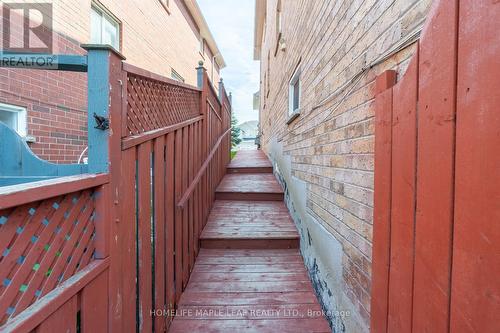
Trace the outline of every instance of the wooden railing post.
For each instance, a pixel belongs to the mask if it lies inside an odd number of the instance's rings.
[[[96,228],[96,248],[95,255],[96,259],[111,257],[110,263],[108,288],[109,298],[108,310],[109,318],[108,332],[122,332],[121,300],[123,288],[121,278],[122,274],[121,243],[119,192],[121,173],[122,94],[123,77],[122,64],[123,56],[111,47],[100,45],[81,45],[88,53],[88,139],[89,173],[110,173],[110,183],[102,186],[96,196],[95,224]]]
[[[201,150],[202,160],[206,159],[208,155],[208,115],[207,100],[208,86],[206,70],[203,66],[203,62],[201,60],[197,69],[197,79],[198,88],[202,89],[200,96],[200,114],[203,116],[201,134],[201,139],[202,143]],[[201,183],[202,214],[205,218],[208,207],[208,183],[208,176],[207,178],[208,173],[205,173],[202,178]],[[204,220],[202,224],[204,224]]]
[[[218,94],[219,100],[221,103],[222,106],[223,104],[223,100],[225,92],[225,89],[222,77],[219,82],[219,90]]]

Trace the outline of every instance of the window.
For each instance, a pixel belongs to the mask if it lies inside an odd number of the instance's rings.
[[[185,79],[177,72],[172,68],[171,71],[171,78],[177,81],[181,82],[185,82]]]
[[[282,19],[281,4],[281,0],[278,0],[276,11],[275,23],[276,23],[275,31],[276,35],[276,44],[274,54],[274,56],[276,56],[279,48],[282,37]]]
[[[281,5],[281,1],[278,1],[276,12],[276,19],[275,17],[276,25],[276,34],[278,40],[279,38],[279,36],[282,31],[282,24],[281,19],[282,21]]]
[[[291,116],[295,114],[299,114],[300,112],[300,96],[301,92],[300,81],[300,75],[301,71],[299,66],[298,65],[290,81],[289,86],[289,115]]]
[[[266,93],[266,97],[269,97],[270,90],[270,86],[269,82],[270,78],[270,52],[268,52],[267,59],[267,73],[266,77],[267,79],[266,86],[267,88]]]
[[[16,131],[21,137],[27,137],[27,119],[26,108],[12,105],[0,103],[0,121],[4,123],[9,127]]]
[[[91,43],[96,44],[106,44],[110,45],[116,49],[116,50],[120,50],[120,25],[117,19],[115,18],[103,8],[93,3],[91,9]]]
[[[200,38],[200,40],[199,51],[202,56],[204,55],[205,48],[204,47],[205,42],[204,38]]]

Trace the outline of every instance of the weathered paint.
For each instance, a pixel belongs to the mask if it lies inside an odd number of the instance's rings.
[[[387,189],[382,186],[375,186],[375,236],[387,226],[376,222],[390,213],[390,262],[389,293],[386,300],[372,300],[378,303],[389,302],[388,314],[375,308],[373,314],[374,332],[430,331],[497,332],[500,327],[496,318],[500,310],[498,277],[500,264],[498,240],[500,236],[498,202],[500,197],[498,174],[500,163],[496,152],[499,142],[498,91],[500,84],[497,73],[500,66],[498,59],[498,4],[484,1],[441,1],[436,3],[408,71],[394,87],[377,95],[376,112],[377,122],[382,122],[391,108],[386,102],[386,96],[392,92],[392,136],[390,140],[391,158],[386,158],[391,170],[391,205],[386,205]],[[381,270],[374,270],[372,298],[385,296],[379,292],[387,283]],[[388,246],[385,237],[374,237],[374,249]],[[386,176],[387,168],[376,168],[376,179]],[[374,252],[375,263],[384,258],[382,252]],[[384,157],[385,151],[377,149],[377,158]],[[383,326],[384,320],[388,322],[387,330]]]
[[[367,332],[368,328],[359,316],[355,306],[349,298],[346,292],[346,287],[343,281],[342,263],[344,252],[341,243],[308,211],[305,192],[308,190],[306,184],[291,175],[291,162],[289,156],[283,154],[281,143],[273,140],[270,146],[269,157],[274,165],[276,176],[284,188],[285,194],[285,202],[296,225],[300,235],[301,252],[317,296],[329,322],[333,332]]]
[[[88,166],[83,164],[56,164],[45,161],[36,156],[27,145],[23,138],[19,136],[16,132],[0,121],[0,186],[4,186],[17,184],[57,177],[73,175],[85,173],[88,171]]]
[[[50,54],[32,53],[18,53],[0,52],[0,58],[14,59],[14,61],[0,61],[0,67],[21,68],[64,71],[81,72],[87,72],[87,56],[73,55]],[[26,57],[33,58],[39,58],[32,64],[36,65],[37,63],[50,64],[50,66],[42,66],[38,67],[34,66],[27,66],[23,65],[23,62],[15,61],[18,59],[26,59]]]

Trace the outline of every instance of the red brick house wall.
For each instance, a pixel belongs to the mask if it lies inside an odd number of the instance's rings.
[[[87,80],[86,73],[65,72],[60,71],[0,68],[0,103],[10,104],[26,108],[27,114],[27,134],[35,139],[35,142],[27,142],[35,154],[41,158],[56,163],[75,163],[87,145]],[[79,43],[62,35],[54,33],[53,37],[54,49],[58,54],[85,54],[84,50],[79,47]],[[10,43],[17,43],[16,39],[23,38],[19,35],[12,34]],[[11,15],[16,15],[12,10]]]

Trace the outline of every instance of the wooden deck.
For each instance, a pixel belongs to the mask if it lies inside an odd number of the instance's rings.
[[[272,173],[241,174],[236,173],[225,175],[216,191],[216,200],[260,200],[283,201],[284,195],[283,190]]]
[[[227,173],[272,173],[272,165],[268,158],[259,150],[241,150],[237,154],[230,163],[227,169]]]
[[[202,248],[250,248],[254,249],[271,248],[298,248],[299,242],[299,236],[295,226],[283,202],[275,201],[233,201],[219,200],[216,201],[200,238]]]
[[[271,164],[261,151],[239,152],[229,167],[234,170],[225,176],[217,190],[216,200],[200,239],[201,248],[186,289],[182,294],[176,316],[168,332],[331,332],[328,323],[324,318],[308,277],[299,249],[299,235],[283,201],[283,190],[270,170],[264,172]]]

